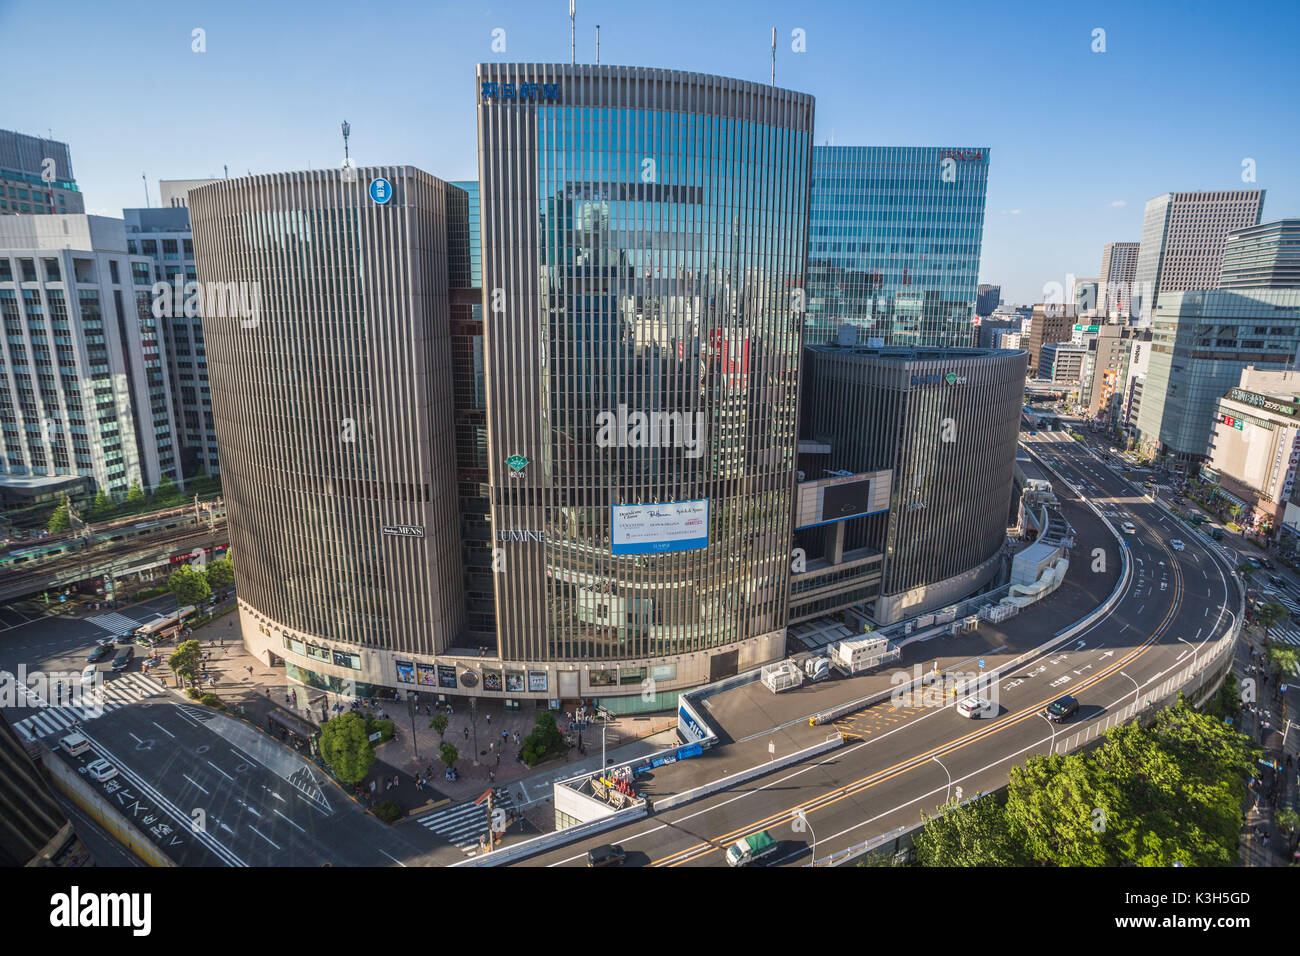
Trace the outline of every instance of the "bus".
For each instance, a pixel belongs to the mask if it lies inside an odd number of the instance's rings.
[[[194,619],[198,614],[197,608],[193,606],[183,606],[179,611],[156,617],[137,628],[134,633],[138,642],[152,644],[175,637],[180,628]]]

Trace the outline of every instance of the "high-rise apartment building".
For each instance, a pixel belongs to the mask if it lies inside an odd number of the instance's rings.
[[[1044,363],[1042,353],[1044,345],[1070,340],[1078,315],[1078,310],[1074,305],[1038,304],[1033,306],[1031,316],[1023,332],[1022,345],[1028,352],[1028,365],[1027,374],[1032,378],[1049,376],[1051,372],[1051,362]]]
[[[183,474],[188,477],[204,473],[219,474],[219,455],[212,414],[201,314],[203,296],[187,295],[187,284],[197,281],[188,208],[183,205],[156,209],[123,209],[129,253],[148,257],[153,261],[155,280],[152,310],[166,341],[168,371],[178,447]],[[191,301],[191,308],[185,308],[186,299]]]
[[[978,284],[977,289],[976,315],[980,317],[989,317],[1000,304],[1001,286],[988,284]]]
[[[166,341],[151,311],[152,265],[149,258],[129,253],[123,220],[81,215],[0,217],[0,317],[6,328],[0,344],[0,471],[13,476],[85,476],[120,500],[137,480],[148,491],[165,476],[181,484],[167,362]]]
[[[466,614],[458,520],[449,303],[448,184],[406,165],[256,175],[213,183],[189,192],[198,281],[225,292],[226,305],[205,300],[202,318],[231,542],[235,554],[244,643],[262,661],[284,660],[289,676],[306,684],[367,695],[376,687],[416,682],[415,654],[426,662],[421,674],[433,674],[433,657],[454,646]]]
[[[65,143],[0,129],[0,214],[79,214],[85,212],[84,199],[78,188],[72,169],[69,149]]]
[[[1288,289],[1300,288],[1300,219],[1282,219],[1235,231],[1227,237],[1224,248],[1219,288],[1228,289],[1261,288]]]
[[[1171,455],[1178,461],[1189,464],[1202,461],[1207,453],[1217,402],[1238,382],[1242,370],[1249,365],[1262,370],[1291,369],[1300,348],[1300,289],[1242,289],[1232,290],[1173,292],[1163,295],[1155,312],[1150,360],[1137,425],[1144,451]]]
[[[763,84],[698,74],[643,68],[491,63],[478,66],[478,116],[492,524],[502,567],[495,577],[498,653],[506,671],[554,662],[552,698],[599,695],[611,705],[653,710],[672,705],[677,689],[779,657],[784,648],[795,466],[798,379],[814,102],[811,96]],[[653,701],[644,701],[646,680],[654,681]]]
[[[883,340],[883,344],[934,347],[971,345],[990,153],[987,148],[815,146],[814,150],[805,343],[837,343],[841,324],[857,327],[859,341]]]
[[[1258,224],[1262,214],[1265,190],[1239,190],[1167,193],[1148,201],[1145,208],[1140,249],[1135,274],[1135,310],[1145,324],[1150,322],[1161,297],[1165,292],[1214,289],[1218,287],[1225,241],[1232,232]]]
[[[1099,280],[1101,300],[1096,308],[1104,314],[1115,314],[1126,319],[1130,316],[1132,287],[1135,276],[1140,244],[1136,242],[1112,242],[1104,245]]]

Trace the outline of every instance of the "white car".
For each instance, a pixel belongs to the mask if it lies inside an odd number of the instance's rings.
[[[1173,550],[1181,552],[1185,547],[1183,542],[1179,539],[1172,539],[1169,544]]]
[[[1132,535],[1136,533],[1136,526],[1131,522],[1123,522],[1122,527],[1124,533]]]
[[[973,719],[979,717],[996,715],[997,709],[990,701],[977,696],[972,696],[959,701],[956,706],[957,713],[962,716]]]
[[[93,684],[95,677],[98,672],[97,665],[91,664],[84,667],[81,676],[81,684],[83,687]]]
[[[106,760],[102,758],[93,761],[86,765],[86,773],[98,782],[105,782],[118,775],[118,771]]]

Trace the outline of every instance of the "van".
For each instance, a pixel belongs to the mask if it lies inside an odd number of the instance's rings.
[[[134,647],[128,645],[120,650],[112,662],[111,669],[116,672],[124,670],[128,667],[134,657]]]
[[[1134,523],[1125,521],[1122,525],[1123,532],[1130,535],[1136,534],[1136,528]]]
[[[745,866],[770,855],[778,849],[779,844],[773,840],[767,831],[760,831],[738,841],[730,846],[726,852],[726,860],[729,866],[736,867]]]
[[[90,743],[84,736],[78,733],[74,733],[63,737],[59,740],[59,746],[67,753],[72,756],[78,756],[90,749]]]

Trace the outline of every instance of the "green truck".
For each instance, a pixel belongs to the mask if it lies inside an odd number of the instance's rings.
[[[775,852],[779,845],[766,831],[760,831],[744,838],[731,845],[726,852],[726,862],[733,867],[744,866],[763,858]]]

